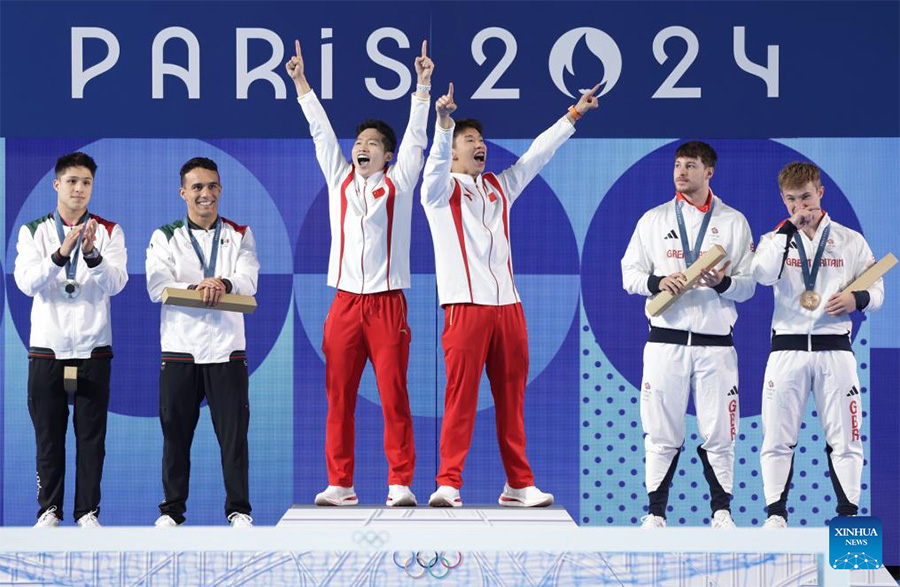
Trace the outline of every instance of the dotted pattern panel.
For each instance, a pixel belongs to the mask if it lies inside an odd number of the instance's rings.
[[[598,345],[582,311],[581,324],[581,467],[581,504],[578,523],[584,525],[637,525],[648,510],[644,480],[644,454],[638,390],[619,374]],[[836,503],[825,454],[825,442],[811,395],[798,439],[789,502],[790,523],[795,526],[826,526],[833,515]],[[685,444],[673,482],[667,512],[667,525],[695,526],[710,525],[709,491],[695,447],[700,444],[695,416],[688,414],[685,421],[686,431]],[[731,508],[736,524],[744,527],[761,525],[766,518],[759,463],[759,449],[762,440],[760,416],[742,417],[735,449],[734,497]],[[857,362],[861,396],[864,407],[860,431],[865,454],[869,455],[869,426],[867,409],[869,390],[869,322],[864,320],[853,345]],[[870,506],[869,492],[870,472],[867,458],[863,471],[860,515],[869,515]]]

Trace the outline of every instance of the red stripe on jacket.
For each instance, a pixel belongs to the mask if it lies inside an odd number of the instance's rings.
[[[112,232],[116,225],[116,223],[98,216],[94,214],[90,214],[90,218],[94,220],[99,224],[103,225],[106,229],[110,237],[112,236]]]
[[[345,236],[344,225],[348,203],[347,200],[346,191],[349,184],[353,181],[354,170],[352,167],[347,177],[343,182],[341,186],[341,202],[340,225],[340,243],[339,262],[338,275],[336,284],[336,288],[339,288],[342,271],[342,267],[345,241]]]
[[[509,236],[508,205],[508,201],[497,177],[492,173],[487,173],[483,175],[483,179],[491,185],[500,195],[503,202],[503,213],[504,235],[507,241],[508,253],[508,269],[511,281],[518,298],[511,262],[512,251],[511,253],[511,242]]]
[[[223,222],[227,223],[230,226],[243,237],[248,227],[244,225],[239,225],[236,223],[223,217],[222,218]]]
[[[396,190],[393,181],[385,174],[384,179],[388,189],[388,199],[386,203],[387,223],[387,271],[386,275],[387,285],[387,290],[391,291],[390,273],[392,245],[392,234],[394,210]]]
[[[463,226],[461,204],[461,199],[462,189],[458,180],[454,180],[454,189],[450,199],[450,208],[457,234],[465,269],[470,297],[470,302],[474,304],[474,299],[472,287],[472,283],[467,256]]]

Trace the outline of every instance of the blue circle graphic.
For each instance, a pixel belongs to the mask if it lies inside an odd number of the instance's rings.
[[[114,358],[111,381],[110,412],[131,416],[154,417],[158,416],[159,324],[159,305],[151,303],[147,292],[144,271],[145,251],[153,231],[162,225],[185,216],[185,204],[178,195],[180,166],[191,157],[201,155],[213,158],[219,167],[223,188],[221,203],[222,215],[239,223],[250,225],[256,238],[261,267],[257,294],[258,310],[245,318],[248,365],[251,374],[260,366],[274,346],[288,317],[292,288],[290,242],[280,213],[268,191],[242,163],[224,151],[201,141],[189,139],[102,139],[81,147],[100,163],[90,207],[90,211],[120,224],[126,236],[129,280],[124,290],[110,300]],[[7,266],[14,264],[19,226],[48,213],[56,207],[56,196],[51,187],[54,172],[51,168],[35,185],[16,214],[7,249]],[[31,301],[9,280],[8,300],[13,323],[24,345],[29,344]],[[136,177],[140,178],[140,193],[135,191]]]
[[[510,210],[510,235],[516,283],[526,316],[529,339],[529,383],[540,375],[557,354],[568,333],[577,310],[579,287],[577,242],[565,210],[550,186],[539,175],[530,183]],[[439,308],[435,284],[433,245],[417,188],[414,193],[410,261],[412,287],[406,292],[412,337],[408,374],[408,385],[411,411],[414,415],[434,417],[442,415],[443,401],[435,401],[435,391],[442,395],[445,382],[443,354],[439,344],[444,314]],[[320,360],[324,362],[321,346],[323,323],[335,291],[325,285],[331,239],[327,189],[322,188],[304,218],[295,249],[295,299],[299,324]],[[515,163],[519,157],[496,144],[489,142],[489,167],[503,170]],[[368,366],[360,386],[360,395],[379,406],[381,402]],[[493,405],[490,389],[484,376],[477,406],[481,411]]]
[[[593,218],[585,239],[582,258],[582,289],[584,309],[597,342],[613,365],[635,388],[639,388],[642,374],[642,355],[647,336],[647,320],[644,313],[644,297],[627,295],[622,287],[621,260],[635,226],[644,212],[674,197],[672,171],[676,142],[664,146],[648,154],[631,166],[606,193]],[[800,153],[772,140],[719,140],[710,142],[720,156],[711,184],[714,193],[726,203],[743,213],[751,226],[755,243],[787,216],[777,185],[777,173],[787,162],[809,159]],[[742,418],[759,414],[764,372],[769,350],[770,328],[773,309],[773,295],[770,287],[757,286],[754,298],[737,305],[738,317],[734,332],[739,364]],[[825,190],[822,206],[840,224],[862,232],[853,208],[838,186],[823,169],[822,180]],[[852,316],[854,336],[862,318],[855,312]],[[694,414],[692,403],[688,411]]]

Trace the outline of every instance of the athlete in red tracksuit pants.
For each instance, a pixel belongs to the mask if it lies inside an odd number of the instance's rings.
[[[500,505],[524,507],[552,505],[554,497],[535,488],[533,473],[525,455],[524,400],[528,369],[528,342],[524,315],[514,280],[509,233],[509,207],[574,131],[574,122],[598,104],[593,91],[584,94],[568,114],[535,139],[529,150],[511,167],[499,174],[484,173],[486,150],[479,121],[463,119],[455,123],[449,116],[455,109],[452,83],[448,93],[436,102],[438,119],[433,143],[425,169],[421,196],[433,237],[439,298],[445,312],[443,338],[447,380],[440,446],[441,463],[437,479],[438,487],[428,504],[439,507],[461,507],[462,471],[474,428],[481,371],[486,367],[495,404],[498,441],[508,481],[499,499]]]
[[[338,290],[325,322],[323,344],[326,363],[326,385],[328,404],[325,447],[329,486],[315,497],[316,505],[354,505],[359,502],[353,487],[355,426],[354,415],[359,383],[367,359],[373,364],[385,420],[384,447],[389,466],[387,506],[415,506],[417,501],[410,489],[415,465],[415,450],[407,390],[407,372],[410,338],[405,299],[402,290],[410,286],[409,254],[412,194],[421,172],[427,140],[426,130],[432,62],[427,56],[425,42],[415,64],[418,77],[417,91],[411,98],[410,120],[398,152],[394,131],[382,121],[368,120],[359,125],[350,163],[346,160],[323,108],[306,80],[300,46],[296,41],[296,54],[285,66],[295,83],[299,103],[309,124],[316,151],[316,156],[327,181],[332,239],[327,283]],[[396,163],[389,166],[397,151]]]

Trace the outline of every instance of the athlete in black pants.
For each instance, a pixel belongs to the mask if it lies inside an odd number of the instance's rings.
[[[250,513],[248,481],[248,448],[247,437],[249,422],[248,371],[244,353],[234,353],[228,363],[196,364],[168,353],[164,356],[160,373],[160,418],[164,437],[163,460],[163,480],[165,499],[159,506],[160,514],[169,516],[178,524],[184,523],[189,482],[191,446],[203,398],[207,399],[214,428],[220,447],[226,494],[225,515],[235,512]]]
[[[101,494],[100,487],[104,460],[107,415],[110,393],[110,364],[112,357],[110,315],[110,297],[120,293],[127,281],[125,240],[121,227],[87,211],[97,165],[91,157],[80,152],[65,155],[57,160],[53,185],[58,197],[54,211],[21,227],[19,231],[14,275],[17,286],[26,295],[33,298],[29,350],[28,407],[35,431],[38,498],[39,505],[37,527],[55,527],[62,521],[66,462],[65,446],[70,400],[74,405],[74,428],[76,440],[76,483],[74,515],[80,527],[97,527]],[[65,390],[64,377],[67,366],[76,371],[74,397]]]
[[[215,309],[225,293],[255,296],[259,269],[252,230],[221,217],[218,213],[218,202],[222,192],[217,166],[211,159],[195,158],[182,165],[180,194],[187,206],[187,217],[157,229],[152,236],[146,259],[147,288],[152,301],[160,302],[165,288],[192,289],[202,292],[205,309],[163,305],[161,311],[160,419],[164,440],[162,474],[165,494],[155,526],[166,527],[184,524],[189,487],[191,446],[203,398],[207,399],[214,428],[220,447],[226,495],[225,514],[232,526],[250,526],[249,466],[247,438],[249,422],[248,376],[243,314]]]

